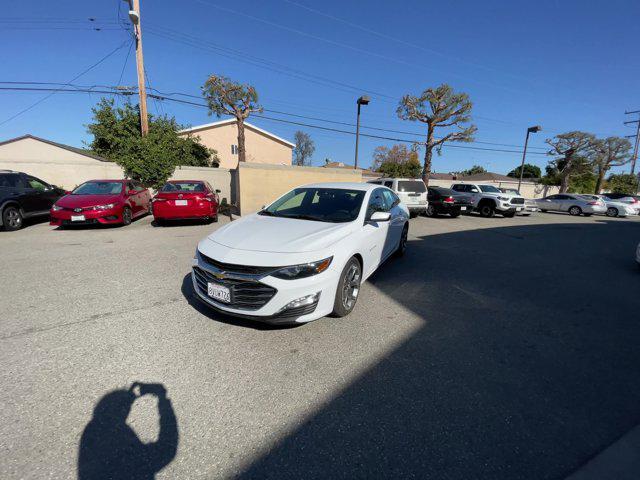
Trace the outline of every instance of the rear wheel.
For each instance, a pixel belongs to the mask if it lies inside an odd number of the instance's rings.
[[[514,217],[516,212],[505,212],[501,215],[506,218],[512,218]]]
[[[449,215],[453,218],[455,218],[461,215],[461,211],[460,208],[454,208],[449,211]]]
[[[347,263],[342,271],[338,285],[334,302],[334,308],[332,314],[337,317],[343,317],[347,315],[352,311],[356,304],[359,292],[362,273],[359,261],[353,256]]]
[[[425,213],[427,217],[433,217],[437,216],[437,211],[435,207],[431,204],[430,203],[427,207],[427,208]]]
[[[13,231],[18,230],[23,227],[23,218],[21,212],[17,206],[10,205],[5,208],[2,215],[3,219],[3,223],[5,230],[9,231]]]
[[[609,217],[617,217],[619,214],[618,208],[610,207],[607,210],[606,215]]]
[[[130,225],[132,220],[132,212],[130,208],[129,207],[125,207],[123,208],[122,219],[122,224],[125,226]]]
[[[569,214],[573,216],[580,216],[582,213],[582,211],[580,207],[576,206],[573,206],[569,208]]]

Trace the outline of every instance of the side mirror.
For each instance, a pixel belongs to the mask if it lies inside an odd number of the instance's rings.
[[[138,192],[135,190],[129,190],[127,193],[129,196],[136,195]]]
[[[386,222],[390,220],[391,216],[392,215],[388,212],[377,211],[372,214],[370,218],[370,221],[375,222]]]

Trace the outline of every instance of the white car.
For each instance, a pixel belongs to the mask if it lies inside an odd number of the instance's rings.
[[[632,204],[624,203],[619,201],[613,200],[609,198],[604,195],[589,195],[583,194],[582,197],[593,200],[601,200],[605,203],[606,209],[605,215],[609,217],[625,217],[631,215],[637,215],[637,211]]]
[[[412,218],[422,214],[426,213],[428,205],[427,189],[422,179],[408,178],[381,178],[374,180],[370,180],[369,183],[383,185],[393,190],[407,207]]]
[[[199,242],[192,267],[192,278],[195,292],[201,300],[214,309],[228,314],[276,324],[291,324],[308,322],[330,314],[344,316],[350,313],[356,304],[361,283],[369,277],[383,261],[395,253],[403,255],[407,243],[409,211],[392,190],[378,185],[362,183],[318,183],[295,188],[259,212],[229,223]]]

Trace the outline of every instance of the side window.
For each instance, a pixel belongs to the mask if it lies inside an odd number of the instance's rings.
[[[373,213],[378,212],[385,212],[389,210],[387,203],[383,195],[383,189],[376,189],[371,195],[367,208],[366,218],[369,218]]]
[[[467,185],[467,190],[465,191],[473,193],[477,193],[479,192],[478,188],[472,185]]]
[[[0,187],[11,188],[22,188],[23,186],[20,176],[17,174],[0,174]]]
[[[46,184],[42,181],[34,177],[30,176],[25,177],[27,185],[27,188],[35,189],[37,191],[42,192],[48,189],[48,185]]]
[[[463,191],[463,188],[462,190],[461,185],[455,184],[456,185],[452,185],[450,188],[455,191]]]
[[[389,210],[395,206],[400,202],[398,197],[390,190],[383,190],[383,195],[386,203]]]
[[[393,181],[385,181],[384,183],[384,187],[385,186],[389,188],[393,188]]]

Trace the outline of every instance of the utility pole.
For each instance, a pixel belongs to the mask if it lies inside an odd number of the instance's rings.
[[[133,26],[136,43],[136,59],[139,101],[141,136],[147,136],[149,128],[148,123],[147,99],[145,83],[144,64],[142,44],[142,36],[140,18],[140,0],[123,0],[129,4],[129,17]]]
[[[637,123],[636,131],[636,135],[632,136],[629,136],[629,138],[635,137],[635,142],[634,151],[631,164],[631,174],[634,175],[635,171],[636,162],[638,157],[638,151],[640,136],[640,115],[639,115],[639,119],[631,121],[625,121],[624,124],[630,124]],[[640,114],[640,110],[634,111],[625,111],[625,115],[626,114]]]

